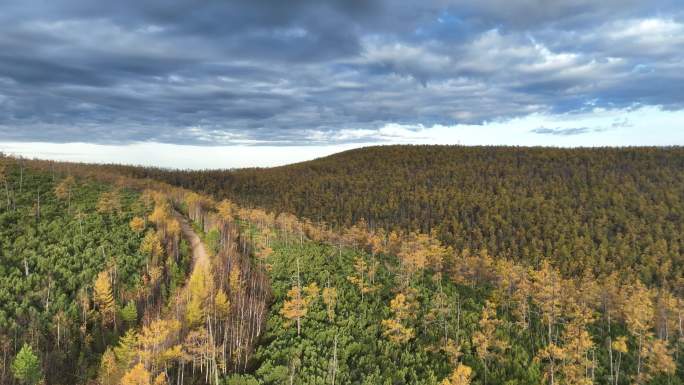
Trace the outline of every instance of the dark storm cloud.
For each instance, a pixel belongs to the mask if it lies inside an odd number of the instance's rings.
[[[0,141],[28,141],[118,143],[145,141],[197,144],[314,144],[378,140],[379,135],[348,135],[349,130],[375,131],[386,124],[439,124],[478,123],[540,113],[569,113],[596,108],[629,108],[652,104],[665,109],[684,109],[684,8],[677,1],[593,0],[569,0],[546,2],[535,0],[429,1],[351,0],[343,1],[297,0],[209,1],[173,0],[98,2],[79,0],[28,1],[10,0],[0,5]],[[586,128],[565,129],[538,128],[534,133],[556,135],[575,135],[589,132]]]

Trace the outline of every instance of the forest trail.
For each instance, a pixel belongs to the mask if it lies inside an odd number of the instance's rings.
[[[189,243],[192,251],[193,261],[193,269],[200,265],[208,265],[209,261],[208,255],[205,247],[200,238],[194,230],[185,216],[174,210],[173,211],[173,215],[179,222],[181,226],[181,231],[183,236]]]

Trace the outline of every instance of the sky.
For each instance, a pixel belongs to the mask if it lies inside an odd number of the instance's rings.
[[[107,3],[88,0],[4,0],[0,6],[0,152],[49,159],[153,165],[176,168],[219,168],[278,165],[305,160],[360,146],[388,144],[460,144],[464,145],[587,146],[684,145],[684,4],[679,0],[482,0],[476,1],[454,0],[250,0],[121,0]]]

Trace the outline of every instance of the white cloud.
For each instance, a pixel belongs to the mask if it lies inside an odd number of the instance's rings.
[[[331,145],[289,146],[265,145],[261,146],[239,145],[209,147],[153,143],[140,143],[129,145],[101,145],[81,143],[54,144],[44,143],[0,142],[0,152],[30,157],[81,162],[114,163],[196,169],[208,168],[261,167],[274,166],[307,160],[362,146],[385,144],[447,144],[482,145],[559,146],[563,147],[582,146],[603,146],[684,145],[684,111],[667,111],[652,106],[633,109],[605,109],[599,108],[580,114],[563,114],[553,115],[536,113],[520,118],[504,121],[489,122],[482,125],[405,125],[393,123],[386,124],[376,130],[360,129],[347,129],[330,134],[311,132],[311,140],[317,142],[330,140],[332,135],[337,139],[353,139],[355,143]],[[535,133],[534,129],[539,132],[558,131],[578,134],[558,135]]]

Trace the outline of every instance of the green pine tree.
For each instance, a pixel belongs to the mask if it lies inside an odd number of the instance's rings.
[[[28,344],[25,343],[15,358],[11,366],[14,376],[21,384],[30,385],[36,385],[42,378],[40,363],[39,359]]]
[[[133,301],[129,301],[126,306],[124,306],[121,310],[121,316],[124,321],[129,325],[132,325],[136,323],[138,315],[136,306],[134,302]]]

